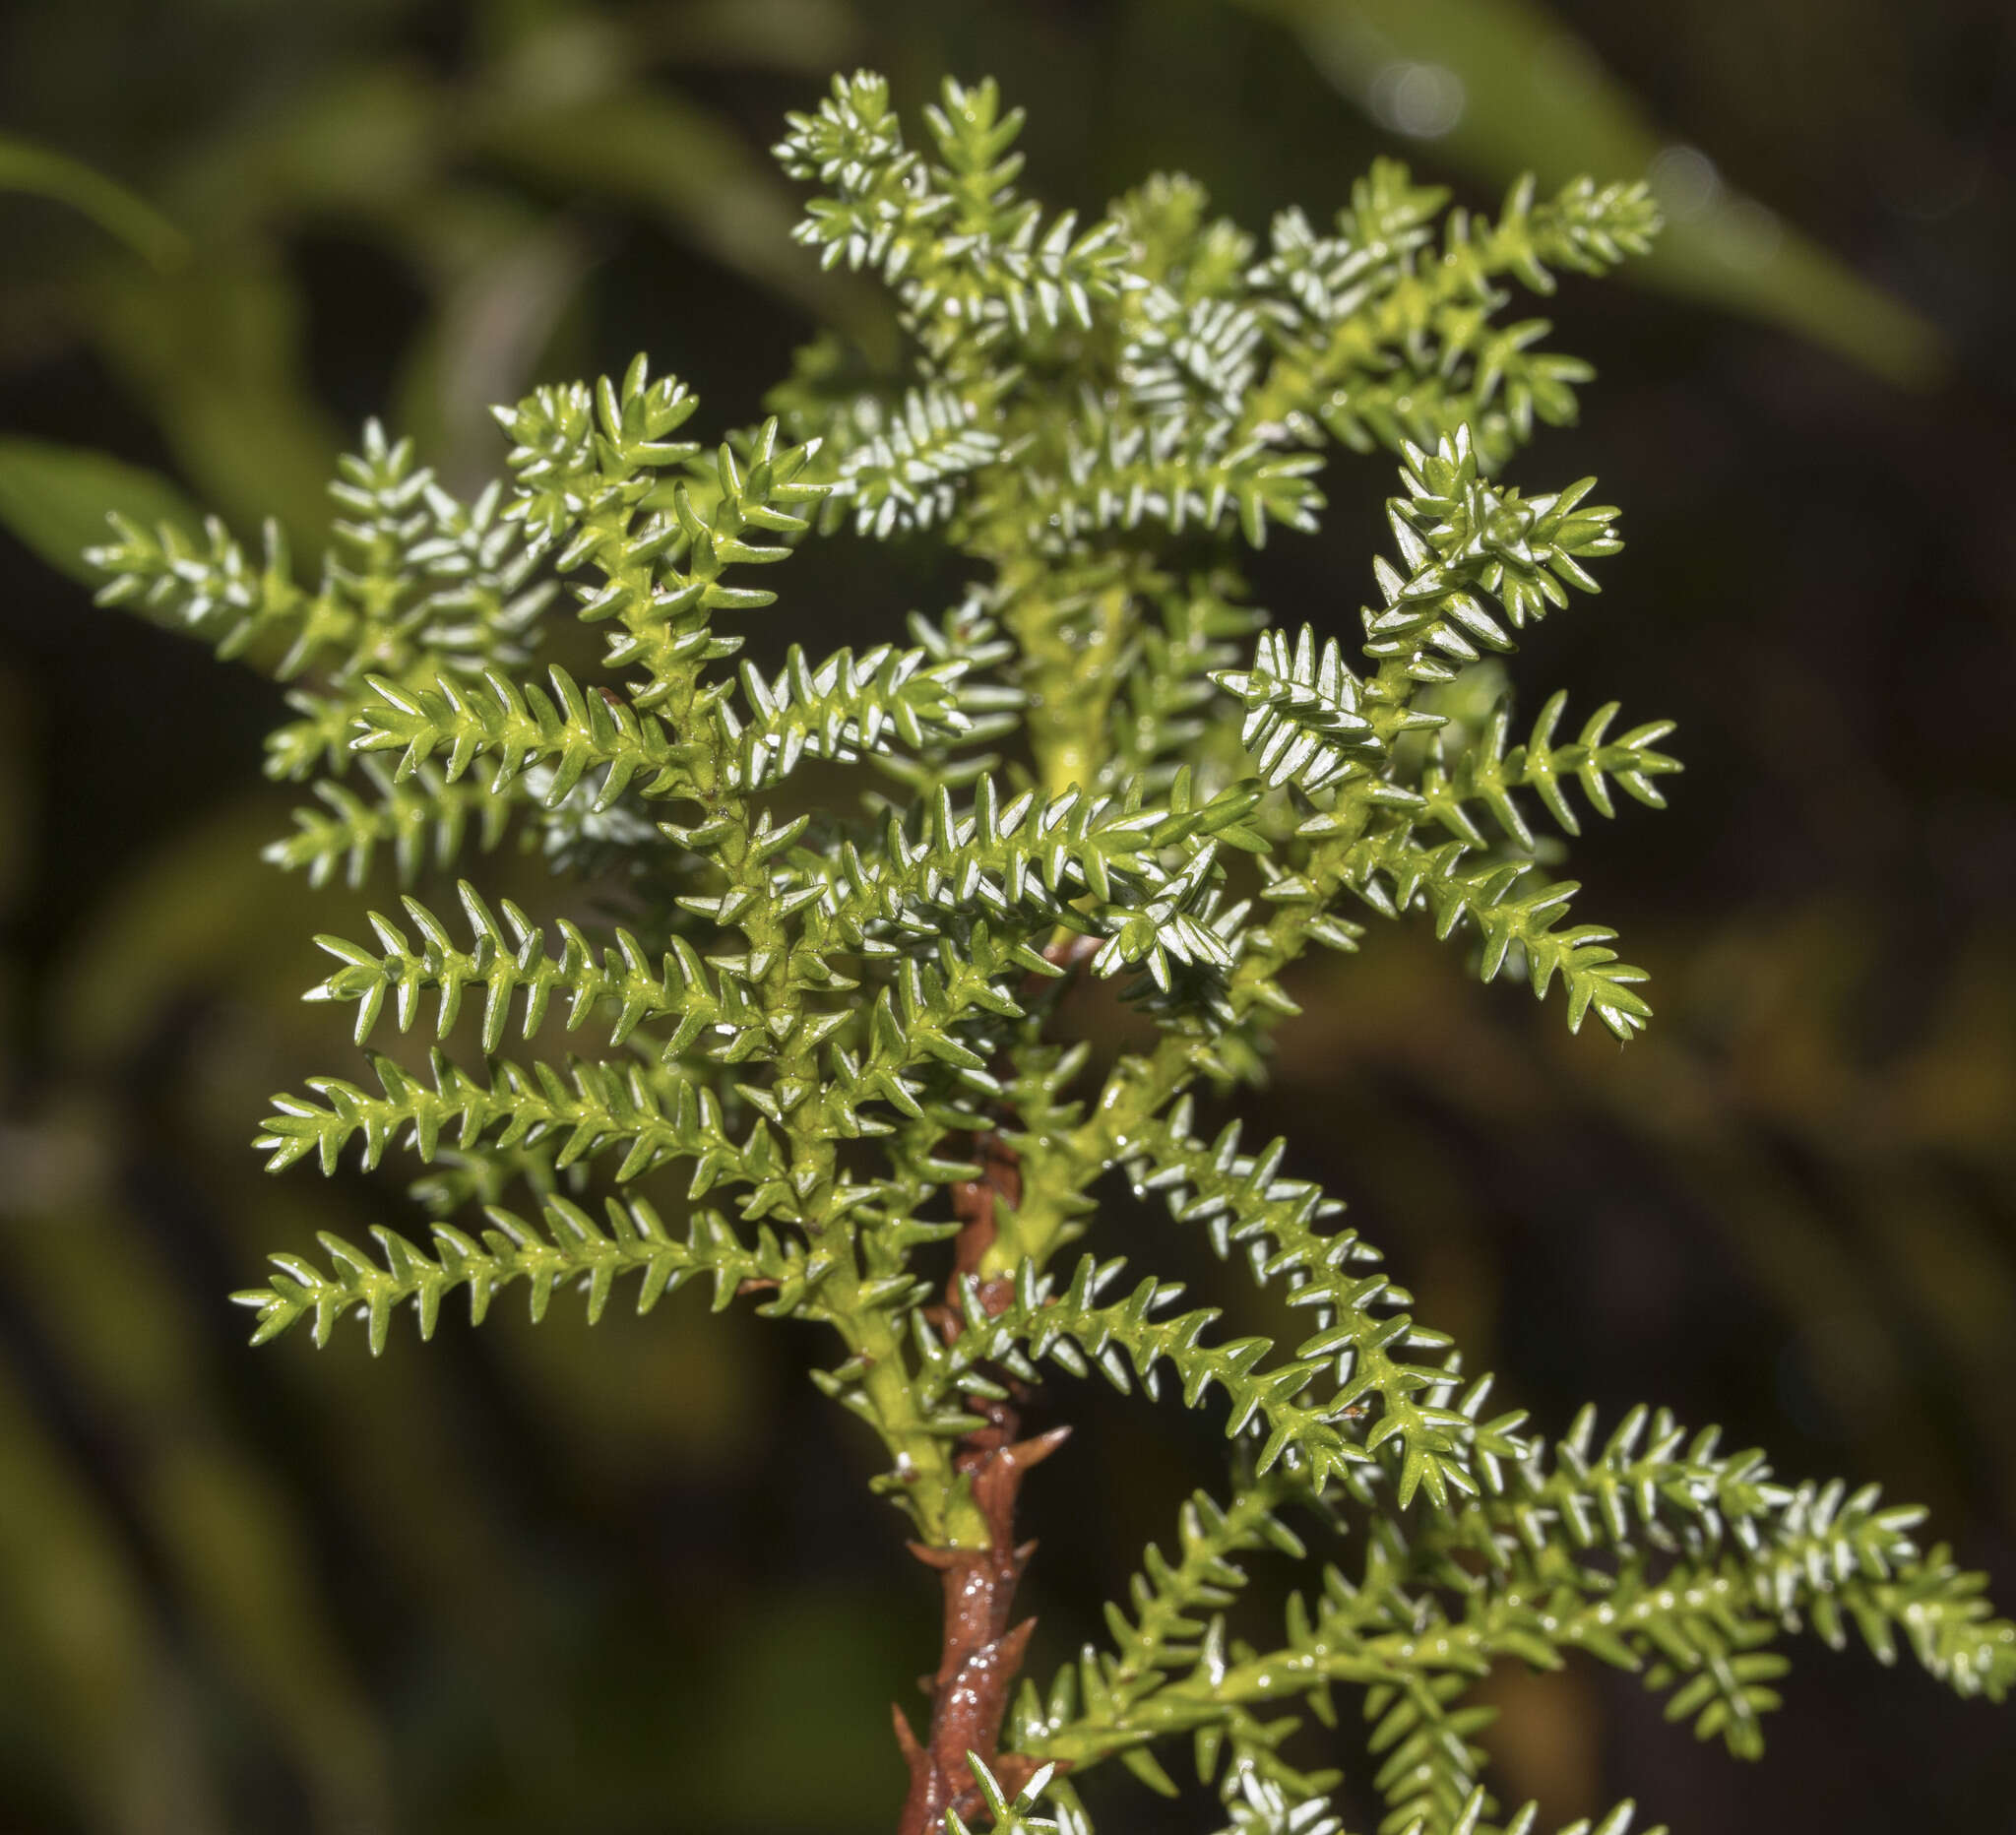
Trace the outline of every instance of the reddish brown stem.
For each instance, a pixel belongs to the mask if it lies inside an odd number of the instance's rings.
[[[913,1554],[942,1574],[944,1606],[940,1664],[925,1685],[932,1698],[929,1732],[920,1742],[901,1709],[893,1710],[897,1737],[912,1776],[899,1835],[938,1835],[948,1808],[971,1818],[984,1807],[967,1757],[976,1754],[1010,1793],[1019,1790],[1036,1768],[1034,1760],[997,1750],[1002,1722],[1035,1620],[1009,1625],[1015,1590],[1036,1544],[1015,1542],[1014,1512],[1022,1476],[1067,1438],[1066,1426],[1030,1439],[1019,1439],[1020,1412],[1014,1397],[979,1404],[985,1424],[961,1437],[954,1468],[971,1476],[976,1500],[987,1525],[989,1547],[976,1550],[910,1545]],[[945,1305],[931,1315],[949,1341],[963,1324],[962,1290],[994,1240],[996,1196],[1015,1202],[1021,1187],[1015,1150],[997,1134],[982,1140],[982,1178],[954,1185],[954,1205],[961,1222]],[[979,1299],[990,1314],[1001,1311],[1013,1297],[1012,1283],[998,1277],[980,1285]]]
[[[914,1555],[941,1573],[945,1603],[938,1671],[923,1682],[932,1702],[928,1733],[920,1741],[901,1708],[892,1708],[896,1734],[912,1777],[898,1835],[938,1835],[948,1809],[972,1818],[984,1808],[967,1754],[977,1755],[1011,1795],[1039,1768],[1032,1758],[998,1752],[1000,1731],[1035,1619],[1010,1626],[1015,1590],[1037,1544],[1015,1544],[1015,1506],[1023,1475],[1061,1445],[1070,1429],[1061,1426],[1030,1439],[1019,1439],[1021,1388],[1010,1382],[1008,1397],[976,1405],[985,1424],[962,1436],[954,1457],[955,1470],[971,1475],[974,1495],[987,1526],[988,1547],[976,1550],[909,1545]],[[949,1343],[963,1329],[965,1282],[976,1276],[997,1235],[996,1201],[1016,1205],[1022,1195],[1019,1154],[998,1131],[979,1140],[981,1176],[952,1186],[954,1210],[961,1223],[944,1304],[927,1315]],[[1047,959],[1071,973],[1098,947],[1095,940],[1072,935],[1045,949]],[[990,1316],[1004,1310],[1014,1296],[1013,1282],[999,1275],[978,1284],[978,1299]],[[1048,978],[1031,977],[1031,995],[1052,985]]]

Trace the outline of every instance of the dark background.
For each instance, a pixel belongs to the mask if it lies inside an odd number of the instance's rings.
[[[795,207],[761,151],[837,66],[883,67],[913,109],[945,72],[994,75],[1029,109],[1030,186],[1090,211],[1154,167],[1190,169],[1250,228],[1290,201],[1326,214],[1381,151],[1489,206],[1518,168],[1661,178],[1676,222],[1645,274],[1562,289],[1554,342],[1599,365],[1580,427],[1543,435],[1512,475],[1535,490],[1595,471],[1629,541],[1595,605],[1548,622],[1516,664],[1521,681],[1680,721],[1672,809],[1605,825],[1577,850],[1585,901],[1654,972],[1655,1030],[1627,1051],[1464,971],[1418,928],[1380,928],[1354,962],[1311,968],[1253,1124],[1343,1196],[1420,1299],[1552,1431],[1590,1397],[1610,1417],[1643,1397],[1770,1446],[1787,1476],[1842,1474],[1933,1506],[1935,1533],[2016,1591],[2016,859],[2011,247],[2016,241],[2016,37],[2001,0],[1677,0],[1658,8],[1502,0],[931,4],[901,0],[580,6],[15,0],[0,19],[0,129],[87,160],[147,196],[191,238],[189,258],[160,272],[53,201],[0,193],[0,513],[26,539],[0,533],[0,1828],[59,1832],[886,1828],[901,1782],[885,1715],[934,1649],[933,1591],[862,1486],[871,1449],[801,1378],[811,1340],[686,1299],[646,1320],[498,1317],[369,1362],[359,1334],[249,1353],[225,1293],[254,1282],[264,1252],[406,1218],[396,1180],[264,1178],[244,1145],[270,1091],[356,1063],[340,1027],[293,997],[322,974],[309,941],[394,890],[313,895],[256,860],[289,803],[257,777],[278,691],[116,611],[50,565],[70,525],[20,480],[32,438],[155,467],[248,533],[272,509],[312,555],[331,454],[380,411],[461,484],[499,461],[481,407],[538,379],[618,368],[639,346],[701,388],[714,428],[746,421],[817,316],[887,337],[869,293],[820,278],[785,237]],[[1628,1794],[1680,1831],[2016,1829],[2016,1747],[2007,1714],[1804,1641],[1761,1768],[1695,1745],[1628,1677],[1493,1677],[1503,1795],[1540,1794],[1550,1825]],[[1078,1389],[1056,1397],[1081,1436],[1031,1487],[1039,1677],[1099,1631],[1098,1609],[1216,1464],[1212,1424]],[[1365,596],[1390,463],[1337,456],[1323,536],[1270,546],[1256,577],[1277,616],[1347,630]],[[879,635],[957,577],[840,538],[802,556],[757,647]],[[1460,80],[1463,109],[1432,136],[1394,99],[1412,65]],[[1107,1827],[1164,1826],[1122,1777]]]

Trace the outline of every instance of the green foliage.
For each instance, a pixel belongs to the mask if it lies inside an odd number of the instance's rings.
[[[1296,1010],[1287,977],[1310,944],[1356,948],[1347,898],[1473,937],[1482,980],[1510,974],[1628,1041],[1652,1014],[1608,928],[1565,921],[1575,883],[1549,878],[1517,791],[1578,834],[1566,785],[1610,816],[1610,783],[1657,808],[1665,722],[1609,739],[1612,705],[1560,744],[1558,694],[1518,745],[1504,701],[1474,730],[1450,709],[1621,544],[1588,481],[1530,495],[1500,479],[1540,424],[1569,417],[1583,370],[1497,314],[1559,268],[1596,273],[1646,247],[1656,220],[1639,187],[1515,188],[1497,219],[1474,219],[1381,163],[1323,233],[1290,212],[1264,253],[1185,179],[1151,180],[1086,229],[1016,193],[1015,126],[992,86],[948,86],[913,151],[879,78],[856,76],[789,127],[781,161],[815,190],[799,241],[892,289],[913,348],[902,369],[875,373],[829,340],[803,353],[761,425],[686,442],[696,398],[638,359],[622,379],[545,389],[504,411],[512,482],[461,504],[374,428],[341,472],[332,553],[310,591],[272,530],[256,562],[227,535],[118,525],[105,592],[299,684],[267,765],[322,796],[275,857],[359,880],[387,842],[406,880],[513,833],[565,879],[548,918],[460,884],[460,927],[413,894],[363,942],[318,938],[337,966],[309,998],[352,1004],[374,1086],[329,1076],[279,1099],[257,1141],[272,1167],[415,1154],[430,1246],[381,1226],[375,1255],[325,1235],[326,1267],[285,1252],[250,1306],[258,1341],[361,1315],[374,1352],[408,1303],[427,1337],[455,1289],[476,1317],[521,1280],[537,1319],[565,1282],[596,1317],[632,1273],[641,1310],[704,1274],[716,1299],[830,1328],[843,1356],[816,1379],[881,1439],[886,1493],[929,1553],[1008,1558],[971,1438],[1043,1364],[1226,1408],[1232,1491],[1184,1506],[1172,1558],[1150,1549],[1110,1638],[1015,1702],[1005,1753],[974,1752],[968,1801],[999,1830],[1088,1828],[1076,1781],[1110,1757],[1161,1789],[1173,1741],[1222,1792],[1232,1828],[1329,1835],[1331,1773],[1298,1769],[1296,1700],[1333,1727],[1337,1687],[1360,1691],[1386,1832],[1532,1830],[1534,1808],[1492,1822],[1472,1688],[1495,1664],[1590,1657],[1639,1672],[1698,1733],[1754,1755],[1792,1628],[1912,1654],[1954,1690],[2000,1698],[2016,1678],[2016,1630],[1872,1488],[1778,1484],[1762,1460],[1635,1410],[1598,1450],[1588,1413],[1551,1448],[1504,1413],[1319,1189],[1198,1121],[1211,1093],[1265,1076],[1270,1029]],[[724,669],[774,592],[748,583],[850,517],[860,535],[942,540],[975,570],[968,601],[897,645]],[[1238,549],[1315,523],[1325,443],[1389,449],[1401,476],[1356,664],[1338,634],[1289,636],[1242,603]],[[1118,1199],[1115,1174],[1298,1313],[1296,1343],[1218,1333],[1223,1311],[1099,1252],[1059,1259]],[[1258,1643],[1231,1627],[1248,1555],[1309,1556],[1289,1509],[1356,1538]],[[603,677],[521,672],[562,592],[605,638]],[[1102,1057],[1069,1039],[1080,971],[1136,1009],[1132,1047]],[[595,1028],[597,1056],[566,1056],[559,1022]],[[963,1232],[961,1270],[940,1305],[945,1239]],[[426,1021],[427,1068],[396,1040]]]
[[[1496,325],[1492,317],[1511,297],[1498,283],[1511,278],[1537,293],[1552,292],[1554,268],[1596,274],[1649,248],[1658,216],[1643,189],[1615,185],[1600,190],[1585,177],[1539,203],[1530,176],[1517,184],[1496,221],[1449,213],[1439,253],[1432,246],[1448,193],[1415,184],[1400,162],[1381,159],[1356,186],[1332,234],[1318,232],[1299,210],[1285,211],[1274,222],[1262,275],[1278,295],[1270,306],[1282,351],[1282,375],[1264,401],[1269,411],[1291,417],[1314,415],[1331,435],[1361,452],[1409,439],[1429,446],[1461,429],[1498,461],[1532,438],[1536,420],[1557,425],[1575,418],[1575,388],[1594,373],[1579,360],[1531,348],[1550,328],[1543,319]]]
[[[158,268],[170,269],[188,257],[188,239],[183,231],[138,195],[85,163],[55,150],[10,135],[0,135],[0,192],[22,192],[59,202],[80,212]]]
[[[83,550],[102,529],[109,508],[115,507],[135,523],[196,527],[200,521],[175,488],[159,475],[95,453],[14,436],[0,437],[0,525],[14,530],[49,564],[84,581],[96,582],[100,576],[83,560]]]

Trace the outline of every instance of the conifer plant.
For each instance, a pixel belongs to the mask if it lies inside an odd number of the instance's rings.
[[[1263,1071],[1298,956],[1358,948],[1364,917],[1431,922],[1485,981],[1516,981],[1627,1042],[1649,1021],[1643,979],[1542,862],[1594,812],[1662,803],[1669,723],[1568,715],[1558,693],[1521,724],[1491,686],[1525,628],[1592,592],[1620,538],[1587,479],[1530,494],[1505,478],[1540,424],[1569,420],[1588,371],[1510,302],[1645,251],[1658,224],[1643,186],[1516,187],[1497,217],[1472,216],[1381,161],[1327,227],[1288,209],[1262,239],[1212,214],[1197,183],[1158,175],[1087,224],[1017,195],[1017,125],[991,86],[947,84],[913,146],[879,78],[857,74],[789,125],[778,157],[812,191],[799,241],[891,288],[909,341],[906,373],[876,374],[831,337],[803,349],[761,425],[692,442],[696,398],[639,358],[621,379],[544,388],[504,411],[510,479],[461,503],[373,426],[340,473],[334,544],[314,586],[299,585],[277,530],[256,558],[214,523],[204,542],[123,524],[94,557],[120,601],[270,666],[293,687],[267,767],[317,796],[271,856],[290,870],[472,875],[321,944],[334,966],[309,998],[350,1007],[368,1067],[279,1097],[256,1141],[274,1168],[413,1155],[428,1225],[279,1255],[252,1307],[258,1343],[357,1317],[375,1352],[408,1304],[424,1338],[458,1295],[477,1321],[516,1283],[537,1319],[564,1286],[597,1317],[620,1289],[647,1312],[684,1286],[831,1330],[833,1360],[811,1375],[883,1448],[879,1491],[943,1594],[943,1636],[923,1712],[894,1714],[909,1782],[898,1830],[1089,1830],[1084,1781],[1110,1761],[1166,1793],[1180,1762],[1217,1790],[1233,1830],[1327,1835],[1341,1758],[1385,1798],[1384,1835],[1535,1829],[1483,1782],[1476,1684],[1497,1664],[1596,1660],[1638,1673],[1697,1734],[1753,1757],[1793,1630],[1910,1654],[1957,1692],[2000,1698],[2016,1677],[2016,1630],[1873,1485],[1795,1483],[1653,1407],[1548,1433],[1493,1400],[1281,1141],[1247,1143],[1213,1106]],[[1016,1517],[1026,1478],[1065,1447],[1071,1376],[1224,1409],[1229,1473],[1180,1505],[1096,1645],[1039,1680],[1014,1596],[1032,1550]],[[870,538],[945,543],[973,582],[958,605],[869,649],[732,664],[782,563],[846,521]],[[1398,460],[1389,540],[1355,624],[1327,604],[1291,629],[1247,602],[1241,549],[1315,525],[1327,443]],[[1224,1335],[1216,1308],[1110,1252],[1099,1211],[1126,1187],[1299,1313],[1291,1342]],[[530,912],[478,889],[472,855],[512,840],[547,857],[557,909]],[[1253,1623],[1236,1597],[1255,1556],[1308,1564],[1281,1624]],[[596,680],[533,661],[568,604],[607,639]],[[1117,1055],[1072,1035],[1103,996],[1139,1016]]]

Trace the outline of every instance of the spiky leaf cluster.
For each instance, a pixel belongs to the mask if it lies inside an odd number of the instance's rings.
[[[1191,180],[1157,177],[1087,225],[1019,195],[1016,126],[991,84],[947,87],[914,146],[880,78],[859,74],[791,124],[779,156],[813,191],[799,240],[890,286],[911,347],[886,374],[825,338],[803,352],[765,423],[692,443],[696,397],[639,359],[623,378],[540,390],[504,411],[510,481],[461,506],[374,428],[335,487],[342,520],[315,589],[297,585],[276,531],[257,562],[217,525],[204,546],[124,527],[98,555],[107,591],[296,684],[269,767],[316,788],[277,859],[362,882],[388,848],[404,880],[460,872],[318,942],[333,964],[308,997],[349,1008],[364,1063],[277,1099],[257,1140],[272,1166],[417,1159],[424,1224],[281,1256],[248,1304],[262,1343],[305,1320],[319,1344],[353,1314],[376,1352],[409,1306],[426,1338],[451,1300],[478,1319],[514,1284],[538,1317],[569,1287],[596,1318],[620,1287],[646,1311],[688,1282],[831,1331],[837,1356],[814,1379],[881,1440],[886,1492],[927,1549],[974,1550],[992,1534],[961,1443],[1012,1387],[1055,1370],[1221,1410],[1233,1477],[1224,1503],[1198,1492],[1079,1659],[1020,1694],[1007,1731],[1017,1792],[976,1754],[971,1795],[998,1830],[1088,1830],[1075,1781],[1109,1758],[1161,1790],[1180,1745],[1251,1835],[1333,1835],[1332,1772],[1297,1726],[1355,1693],[1386,1835],[1532,1830],[1533,1808],[1493,1821],[1474,1686],[1496,1663],[1595,1660],[1638,1672],[1698,1734],[1753,1754],[1796,1628],[1913,1656],[1956,1691],[2000,1697],[2016,1678],[2016,1630],[1872,1488],[1780,1483],[1763,1460],[1639,1409],[1599,1445],[1589,1414],[1550,1446],[1491,1395],[1280,1140],[1253,1154],[1204,1110],[1219,1089],[1259,1076],[1309,946],[1359,947],[1358,907],[1463,938],[1483,981],[1511,975],[1628,1041],[1652,1011],[1607,926],[1578,920],[1530,821],[1662,803],[1664,721],[1611,735],[1613,703],[1563,741],[1559,694],[1524,728],[1485,678],[1533,623],[1592,592],[1620,539],[1588,481],[1529,492],[1502,475],[1539,424],[1570,417],[1584,366],[1539,350],[1540,322],[1500,319],[1512,293],[1641,251],[1655,224],[1642,187],[1516,188],[1497,218],[1467,215],[1382,161],[1324,229],[1290,210],[1262,241],[1220,219]],[[942,541],[975,582],[960,605],[895,643],[761,662],[775,580],[817,600],[816,565],[793,554],[850,522],[858,536]],[[1313,606],[1295,634],[1245,601],[1241,550],[1316,523],[1328,441],[1400,462],[1369,606]],[[1197,1230],[1227,1269],[1225,1292],[1192,1297],[1099,1242],[1124,1185],[1160,1227]],[[1250,1558],[1315,1559],[1292,1512],[1350,1540],[1268,1629],[1237,1615]],[[544,898],[479,891],[467,854],[515,833],[555,871]],[[561,599],[604,638],[603,665],[527,667]],[[1102,984],[1137,1010],[1128,1049],[1091,1048],[1113,1030],[1066,992]],[[990,1224],[944,1292],[941,1249],[986,1186]],[[1270,1329],[1235,1330],[1249,1285]]]

